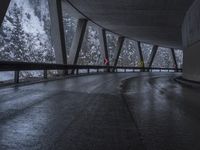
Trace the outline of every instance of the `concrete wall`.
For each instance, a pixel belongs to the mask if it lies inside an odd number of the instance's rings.
[[[198,0],[196,0],[192,5],[186,14],[182,27],[182,35],[184,50],[184,58],[183,73],[183,77],[187,79],[196,81],[200,81],[200,1]]]

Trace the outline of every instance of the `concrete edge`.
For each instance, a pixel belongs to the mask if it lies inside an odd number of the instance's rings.
[[[180,84],[191,87],[200,88],[200,82],[186,79],[181,76],[180,76],[176,78],[173,79]]]

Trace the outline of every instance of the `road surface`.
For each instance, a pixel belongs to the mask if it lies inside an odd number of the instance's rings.
[[[120,73],[118,74],[107,74],[84,76],[23,86],[0,89],[0,149],[5,150],[87,150],[200,150],[200,89],[189,87],[176,83],[173,79],[178,75],[165,73]]]

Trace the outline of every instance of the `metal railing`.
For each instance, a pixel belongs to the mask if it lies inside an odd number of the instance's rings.
[[[65,71],[65,75],[70,74],[79,74],[79,71],[82,70],[86,70],[87,74],[91,74],[91,70],[96,70],[97,74],[100,70],[104,70],[104,72],[119,72],[119,70],[123,70],[123,72],[134,72],[138,71],[145,72],[162,71],[166,71],[171,72],[169,71],[178,72],[182,72],[182,69],[168,68],[157,68],[131,67],[124,67],[120,66],[116,67],[112,66],[102,66],[84,65],[67,65],[57,64],[39,63],[34,63],[22,62],[0,61],[0,71],[14,71],[15,73],[15,80],[14,78],[15,83],[19,83],[19,75],[20,71],[26,71],[43,70],[44,72],[43,76],[46,80],[48,77],[48,70],[61,70]]]

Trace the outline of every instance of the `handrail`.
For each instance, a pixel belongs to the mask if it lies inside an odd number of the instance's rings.
[[[41,63],[37,63],[23,62],[5,61],[0,61],[0,71],[13,71],[15,72],[14,81],[15,83],[19,83],[19,75],[20,71],[24,71],[43,70],[44,72],[43,76],[45,80],[46,79],[48,78],[48,70],[63,70],[67,75],[67,70],[71,70],[71,74],[75,74],[73,73],[79,74],[79,70],[87,70],[87,73],[90,74],[90,70],[93,69],[97,71],[95,72],[99,72],[101,68],[102,69],[105,71],[110,72],[118,72],[118,69],[121,69],[125,71],[123,72],[127,72],[127,70],[131,70],[134,72],[137,70],[144,72],[147,72],[155,70],[159,70],[160,72],[164,70],[170,72],[168,71],[182,72],[182,69],[170,68],[161,68],[135,67],[130,67],[116,66],[118,67],[110,66],[102,66],[84,65],[67,65],[59,64]]]
[[[182,69],[171,68],[167,68],[151,67],[152,68],[147,67],[143,68],[144,67],[130,67],[116,66],[118,67],[110,66],[104,66],[96,65],[98,66],[88,65],[65,65],[61,64],[39,63],[19,62],[7,61],[0,61],[0,71],[14,71],[37,70],[68,70],[75,69],[73,70],[80,69],[120,69],[133,70],[131,69],[138,70],[160,70],[177,71],[182,71]]]

